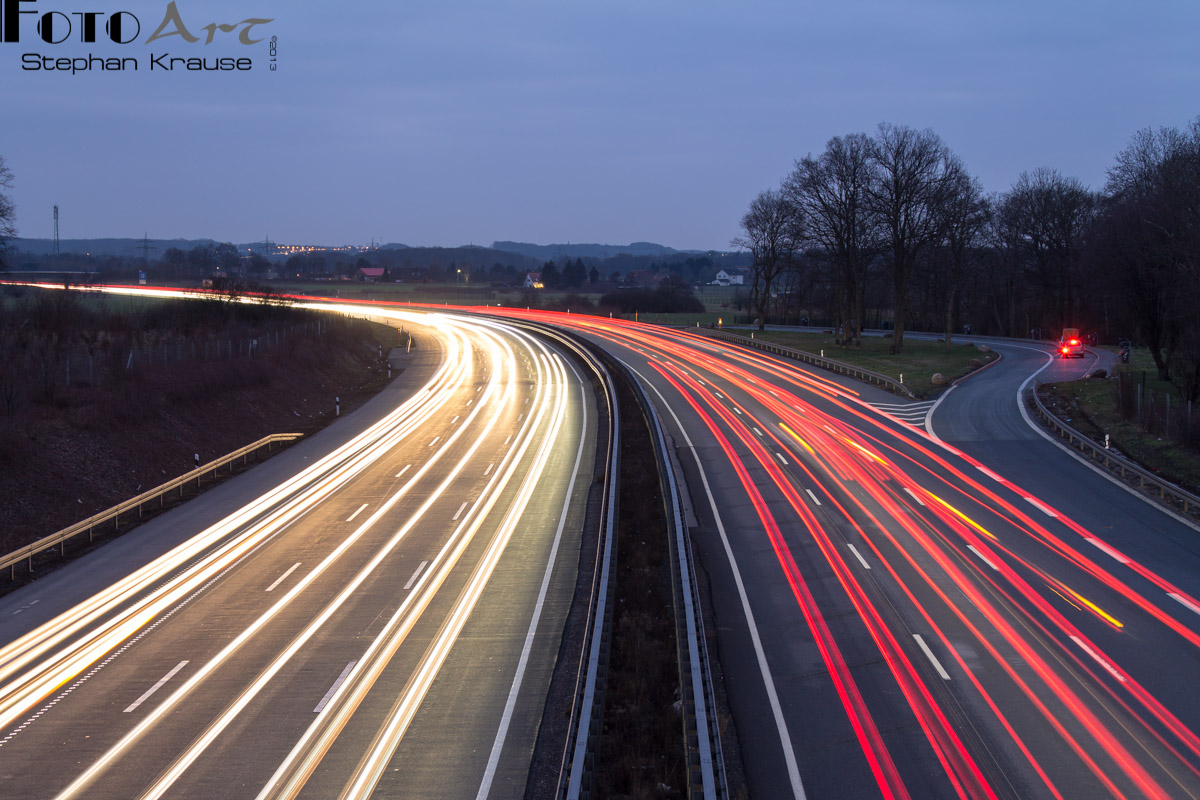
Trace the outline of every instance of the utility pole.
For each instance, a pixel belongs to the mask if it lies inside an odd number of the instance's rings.
[[[53,248],[56,258],[61,254],[60,250],[59,227],[59,208],[56,203],[53,207]]]

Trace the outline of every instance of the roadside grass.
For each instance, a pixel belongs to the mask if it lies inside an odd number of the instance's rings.
[[[920,399],[932,397],[946,388],[952,381],[973,371],[998,357],[994,351],[983,352],[967,340],[952,342],[951,352],[947,355],[944,342],[906,339],[899,354],[893,355],[889,352],[893,340],[875,337],[862,337],[859,347],[837,345],[832,334],[769,330],[754,332],[754,337],[829,358],[899,379]],[[940,373],[945,379],[945,385],[934,385],[933,375]]]
[[[1167,480],[1193,492],[1200,491],[1200,453],[1181,444],[1147,432],[1140,427],[1135,419],[1125,419],[1119,411],[1117,399],[1117,378],[1111,376],[1104,378],[1092,378],[1076,381],[1044,384],[1039,387],[1039,395],[1047,406],[1068,424],[1099,443],[1103,443],[1105,434],[1110,436],[1110,445],[1120,453]],[[1148,351],[1142,347],[1131,351],[1130,364],[1117,366],[1117,370],[1125,370],[1140,382],[1144,373],[1146,388],[1157,393],[1170,392],[1178,398],[1178,391],[1168,382],[1160,381]]]

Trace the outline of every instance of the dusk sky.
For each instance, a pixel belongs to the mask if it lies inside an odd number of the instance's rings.
[[[22,19],[19,43],[0,42],[0,152],[13,172],[19,236],[50,237],[53,205],[59,204],[61,237],[174,237],[335,245],[379,241],[423,245],[490,244],[496,238],[547,243],[652,241],[682,249],[727,249],[748,202],[834,135],[873,130],[881,120],[935,130],[992,192],[1006,190],[1021,172],[1046,165],[1100,189],[1114,156],[1140,127],[1183,126],[1200,114],[1200,2],[971,2],[944,0],[873,2],[607,0],[345,3],[177,0],[176,7],[195,44],[176,35],[145,43],[168,11],[161,0],[35,0],[21,10],[133,12],[142,27],[136,42],[78,43],[44,44],[31,14]],[[117,56],[137,59],[137,72],[24,71],[25,55],[62,57]],[[151,69],[150,57],[251,58],[250,71],[195,73]],[[257,44],[241,45],[236,30],[204,45],[204,25],[273,17],[250,31]],[[277,71],[269,71],[269,37],[278,37]]]

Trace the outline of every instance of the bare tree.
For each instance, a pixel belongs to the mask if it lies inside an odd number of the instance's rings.
[[[801,211],[805,219],[809,238],[832,263],[837,305],[835,325],[841,343],[859,345],[863,319],[866,276],[868,265],[877,251],[878,241],[876,221],[867,199],[875,177],[869,138],[863,133],[831,138],[820,157],[808,156],[797,162],[793,171],[784,184],[784,193]]]
[[[4,158],[0,155],[0,269],[5,266],[4,255],[8,248],[8,241],[16,236],[15,221],[15,206],[5,190],[11,190],[13,178],[11,171],[6,164]]]
[[[945,344],[947,353],[951,352],[955,310],[965,268],[978,248],[990,216],[990,209],[979,180],[970,175],[959,157],[946,152],[941,189],[937,196],[936,213],[939,229],[939,237],[947,263],[948,295],[945,316]]]
[[[1095,210],[1095,197],[1079,180],[1062,176],[1057,170],[1043,167],[1030,173],[1023,172],[1010,190],[1002,196],[998,210],[1015,241],[1022,263],[1024,280],[1034,292],[1033,318],[1038,326],[1078,326],[1088,321],[1077,318],[1081,311],[1080,296],[1079,259],[1084,239]]]
[[[1187,398],[1200,398],[1200,327],[1195,310],[1200,297],[1200,206],[1200,117],[1184,130],[1169,128],[1139,131],[1110,170],[1101,211],[1092,232],[1088,256],[1093,272],[1108,279],[1111,298],[1150,349],[1161,379],[1175,381]]]
[[[870,203],[883,228],[889,254],[894,288],[895,325],[891,353],[898,353],[902,347],[907,306],[908,280],[920,252],[931,242],[938,232],[937,201],[945,175],[947,148],[931,129],[919,131],[909,127],[881,123],[872,144],[872,156],[879,178],[871,184]]]
[[[750,305],[757,312],[759,329],[765,328],[772,292],[778,288],[779,278],[792,260],[802,241],[802,217],[798,208],[777,190],[768,190],[758,194],[741,220],[743,234],[732,240],[731,245],[749,250],[752,256],[752,280],[750,294]]]

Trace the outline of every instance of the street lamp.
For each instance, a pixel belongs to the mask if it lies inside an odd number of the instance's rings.
[[[456,270],[456,285],[460,282],[462,270],[460,268]]]

